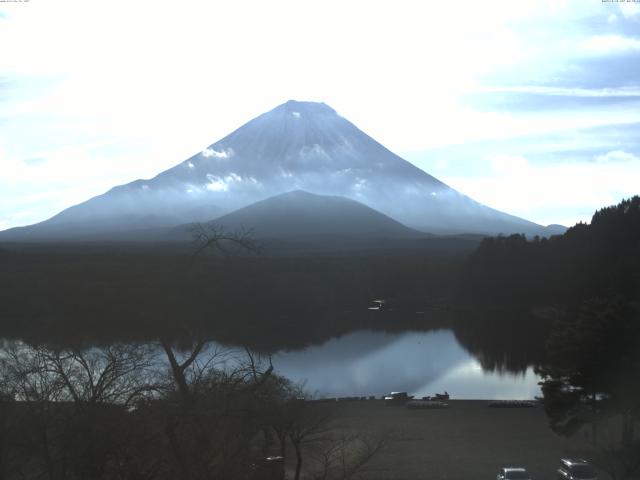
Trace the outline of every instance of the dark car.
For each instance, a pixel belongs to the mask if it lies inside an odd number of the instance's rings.
[[[497,476],[497,480],[531,480],[531,477],[525,468],[517,467],[503,467]]]
[[[557,471],[558,475],[558,480],[597,480],[598,476],[596,471],[592,465],[588,461],[580,459],[575,460],[571,459],[561,459],[561,464]]]

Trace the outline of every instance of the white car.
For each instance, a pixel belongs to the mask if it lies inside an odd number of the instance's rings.
[[[525,468],[517,467],[503,467],[497,476],[497,480],[531,480],[531,477]]]
[[[585,460],[579,459],[580,460],[565,459],[561,459],[561,464],[557,471],[558,475],[558,480],[597,480],[598,476],[597,473],[591,464]]]

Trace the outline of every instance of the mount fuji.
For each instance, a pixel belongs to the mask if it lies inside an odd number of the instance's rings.
[[[462,194],[388,150],[324,103],[289,101],[250,121],[227,136],[186,160],[148,180],[136,180],[69,208],[41,223],[0,232],[0,240],[70,240],[74,239],[121,237],[131,230],[174,226],[190,222],[213,220],[260,201],[292,191],[301,191],[319,195],[338,196],[357,201],[413,229],[436,234],[465,233],[521,233],[547,235],[551,233],[546,227],[487,207]],[[294,203],[301,195],[286,196]]]

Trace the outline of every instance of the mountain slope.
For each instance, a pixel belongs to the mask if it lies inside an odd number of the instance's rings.
[[[216,219],[214,223],[229,231],[247,229],[252,231],[257,238],[308,239],[329,237],[355,239],[369,239],[374,238],[385,239],[425,237],[423,233],[408,228],[391,218],[356,201],[342,197],[318,195],[302,191],[293,191],[263,200]]]
[[[1,233],[0,238],[72,237],[79,231],[95,230],[99,232],[174,225],[185,222],[205,220],[203,212],[209,212],[210,219],[272,196],[292,190],[303,190],[318,194],[343,196],[363,203],[409,226],[434,233],[478,232],[482,233],[521,232],[545,235],[544,229],[537,224],[486,207],[461,194],[388,150],[325,104],[320,103],[289,101],[254,119],[203,151],[149,180],[138,180],[112,189],[104,194],[67,209],[37,226]]]

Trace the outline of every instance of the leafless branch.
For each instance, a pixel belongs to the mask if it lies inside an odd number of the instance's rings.
[[[247,229],[241,228],[233,232],[228,232],[221,226],[212,221],[207,223],[194,223],[190,229],[193,240],[194,249],[191,259],[193,260],[207,251],[225,256],[233,256],[243,251],[251,253],[260,253],[261,249],[255,241],[253,231]]]

